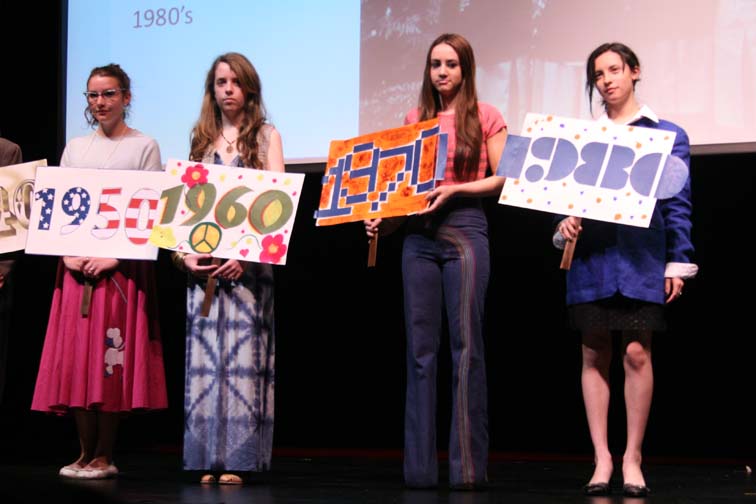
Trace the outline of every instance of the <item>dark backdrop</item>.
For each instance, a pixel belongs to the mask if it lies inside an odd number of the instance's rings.
[[[312,216],[319,197],[319,174],[310,172],[306,179],[286,267],[276,267],[277,363],[275,447],[280,448],[395,450],[401,448],[404,383],[404,346],[398,236],[382,239],[376,269],[365,268],[367,246],[360,224],[315,228]],[[755,347],[752,330],[754,269],[751,261],[753,221],[750,211],[756,180],[756,154],[694,156],[691,166],[694,201],[694,240],[701,272],[680,301],[669,308],[669,331],[654,340],[656,389],[646,443],[647,456],[754,460],[754,385],[752,366]],[[492,267],[486,335],[489,382],[491,443],[493,451],[535,454],[584,455],[591,452],[582,406],[579,381],[580,361],[579,339],[565,325],[563,274],[558,270],[559,254],[550,247],[551,216],[489,203]],[[49,2],[0,1],[2,72],[0,76],[0,129],[3,135],[21,145],[26,161],[43,158],[56,165],[62,150],[60,12]],[[57,259],[25,255],[17,271],[6,394],[0,409],[0,456],[48,452],[76,452],[73,422],[28,411],[46,326]],[[118,449],[180,449],[182,432],[184,324],[184,279],[161,252],[158,269],[160,311],[171,408],[167,411],[130,417],[123,425]],[[610,431],[615,454],[623,449],[622,372],[615,361]],[[444,352],[439,377],[439,439],[442,447],[448,435],[450,380],[448,352]]]

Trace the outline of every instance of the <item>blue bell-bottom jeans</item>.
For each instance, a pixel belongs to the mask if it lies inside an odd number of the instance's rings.
[[[452,413],[449,446],[449,485],[479,484],[486,481],[488,450],[487,390],[482,329],[485,299],[490,269],[489,249],[486,217],[477,200],[458,200],[442,213],[431,217],[411,217],[404,242],[402,259],[407,347],[407,385],[405,415],[404,475],[407,485],[418,487],[435,486],[438,482],[437,441],[436,436],[437,365],[444,312],[447,318],[452,361]]]

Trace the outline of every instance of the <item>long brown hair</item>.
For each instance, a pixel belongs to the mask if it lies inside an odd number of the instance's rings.
[[[218,65],[222,62],[228,64],[231,70],[236,74],[245,97],[245,102],[236,147],[245,166],[259,168],[263,167],[258,155],[257,134],[266,121],[266,112],[262,100],[260,79],[252,63],[242,54],[232,52],[221,55],[215,59],[206,77],[205,84],[205,89],[200,116],[191,133],[191,144],[190,159],[194,161],[201,161],[207,152],[219,136],[222,130],[221,111],[215,99],[215,72]]]
[[[458,56],[462,75],[462,82],[458,91],[455,104],[455,122],[456,144],[454,158],[454,168],[455,178],[459,181],[467,181],[472,179],[478,171],[482,141],[482,134],[477,101],[477,94],[475,80],[475,62],[473,50],[469,42],[459,34],[443,34],[433,41],[428,51],[419,102],[420,121],[436,117],[441,108],[441,99],[438,92],[434,87],[430,79],[431,55],[433,48],[440,44],[446,44],[452,47]]]

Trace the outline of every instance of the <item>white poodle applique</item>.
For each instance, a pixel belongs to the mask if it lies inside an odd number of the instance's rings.
[[[124,342],[119,328],[109,328],[106,332],[106,346],[108,347],[104,354],[105,370],[105,376],[108,377],[112,375],[116,365],[120,365],[123,366],[123,358]]]

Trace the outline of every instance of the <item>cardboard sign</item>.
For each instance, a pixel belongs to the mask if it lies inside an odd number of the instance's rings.
[[[150,238],[150,243],[163,248],[191,253],[207,253],[216,257],[275,264],[285,264],[300,195],[304,181],[304,175],[199,163],[188,161],[168,160],[165,173],[168,180],[160,194],[159,216]]]
[[[443,172],[446,162],[446,135],[441,135],[437,119],[431,120],[360,136],[352,139],[331,142],[323,183],[319,208],[315,214],[317,226],[331,225],[368,219],[410,215],[428,207],[424,194],[435,188],[436,179],[443,179]]]
[[[162,187],[166,176],[161,172],[126,170],[110,170],[51,167],[39,167],[37,173],[26,249],[26,253],[62,256],[85,256],[124,259],[157,259],[157,248],[147,243],[155,220]]]
[[[34,185],[37,167],[48,165],[45,159],[0,168],[0,253],[11,252],[24,249],[26,244],[34,190]]]
[[[614,124],[602,121],[588,121],[533,113],[527,115],[522,136],[509,135],[497,172],[507,178],[498,203],[556,213],[642,227],[649,227],[656,200],[672,197],[682,189],[688,176],[688,168],[681,159],[670,155],[677,133],[664,130]]]

